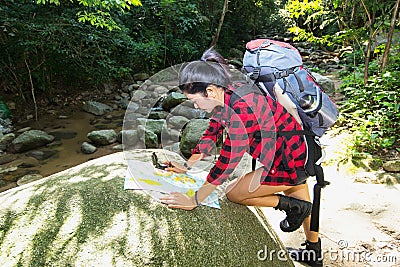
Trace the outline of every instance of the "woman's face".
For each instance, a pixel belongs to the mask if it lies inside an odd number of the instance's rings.
[[[213,98],[208,97],[210,96],[205,96],[201,93],[192,94],[186,93],[184,93],[189,100],[193,103],[196,109],[204,110],[205,111],[209,113],[211,113],[219,104],[220,103]]]

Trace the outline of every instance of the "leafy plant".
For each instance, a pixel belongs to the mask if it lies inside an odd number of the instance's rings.
[[[362,66],[360,66],[356,69],[354,74],[347,74],[343,79],[344,81],[342,87],[343,92],[347,100],[342,106],[343,122],[348,125],[355,133],[354,143],[353,145],[356,150],[362,152],[376,152],[382,149],[395,149],[399,150],[400,130],[400,71],[395,68],[399,68],[394,64],[391,69],[382,74],[378,74],[370,77],[366,86],[363,81]],[[380,67],[376,63],[371,65],[374,72]]]

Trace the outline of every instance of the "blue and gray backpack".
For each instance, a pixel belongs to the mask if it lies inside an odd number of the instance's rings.
[[[322,136],[338,119],[339,113],[335,104],[323,90],[312,75],[303,65],[302,57],[297,49],[290,44],[273,40],[265,39],[258,39],[250,41],[246,45],[246,51],[244,55],[242,72],[259,87],[262,92],[281,104],[294,116],[303,127],[303,131],[278,132],[277,134],[283,136],[304,135],[307,142],[308,156],[305,169],[310,176],[316,176],[318,182],[314,187],[314,197],[311,223],[310,227],[312,231],[318,231],[319,225],[319,216],[320,194],[321,188],[325,187],[330,182],[325,181],[323,170],[321,165],[322,151],[318,138]]]

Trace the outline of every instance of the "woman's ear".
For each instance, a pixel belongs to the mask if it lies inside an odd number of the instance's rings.
[[[217,87],[214,85],[209,85],[206,89],[206,93],[207,97],[215,98],[217,94],[216,93]]]

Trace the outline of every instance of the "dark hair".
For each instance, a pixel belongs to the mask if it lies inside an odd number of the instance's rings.
[[[211,84],[218,86],[218,87],[227,88],[230,81],[231,75],[229,69],[225,60],[221,55],[212,48],[211,48],[206,51],[203,54],[200,61],[195,61],[191,62],[184,66],[182,70],[179,75],[179,86],[182,91],[191,94],[201,93],[206,94],[206,88]]]

